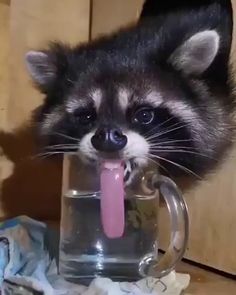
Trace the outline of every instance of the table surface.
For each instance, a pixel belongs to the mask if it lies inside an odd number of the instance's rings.
[[[213,273],[214,272],[204,270],[198,267],[196,267],[182,261],[177,268],[177,272],[188,273],[191,277],[190,285],[189,286],[184,294],[189,295],[193,295],[197,294],[198,295],[236,295],[236,280],[230,279],[220,275]]]

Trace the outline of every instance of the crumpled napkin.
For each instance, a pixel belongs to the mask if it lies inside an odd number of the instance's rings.
[[[189,274],[179,274],[174,271],[161,279],[157,279],[149,277],[135,282],[114,282],[108,278],[95,278],[88,287],[75,284],[65,281],[57,272],[56,256],[55,237],[48,227],[45,224],[24,216],[21,216],[14,219],[9,220],[0,224],[0,286],[2,295],[8,295],[12,294],[23,295],[84,295],[143,295],[150,294],[157,295],[161,294],[172,295],[178,295],[189,286],[190,278]],[[51,237],[51,243],[47,238]]]

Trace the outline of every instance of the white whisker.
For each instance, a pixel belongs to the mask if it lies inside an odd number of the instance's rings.
[[[56,155],[61,154],[74,154],[73,152],[69,151],[54,151],[52,152],[45,152],[37,154],[36,155],[31,157],[31,159],[41,158],[45,158]]]
[[[50,156],[52,156],[58,154],[62,154],[65,152],[46,152],[37,154],[36,155],[31,157],[31,159],[42,158],[46,158]]]
[[[196,148],[185,146],[173,146],[157,145],[152,145],[151,143],[150,148],[151,149],[155,149],[157,150],[162,149],[160,150],[164,149],[169,150],[180,149],[193,150],[191,151],[197,150]]]
[[[57,144],[59,145],[54,145],[45,147],[45,150],[53,150],[68,149],[78,149],[78,145],[72,144]]]
[[[146,156],[143,156],[139,158],[143,158],[154,163],[156,165],[164,170],[169,174],[168,170],[162,165],[161,164],[150,157]]]
[[[80,139],[67,135],[66,135],[62,133],[58,132],[54,132],[53,134],[58,135],[67,139],[70,139],[78,142],[79,140]]]
[[[148,134],[152,132],[156,129],[162,127],[167,123],[176,117],[174,116],[171,117],[165,121],[158,125],[154,127],[150,130],[145,133],[144,136],[148,136]]]
[[[172,129],[165,130],[159,133],[153,135],[145,139],[148,140],[152,140],[160,137],[161,136],[168,134],[172,132],[188,126],[190,125],[188,124],[184,124],[180,126],[178,125],[180,124],[174,124],[172,127],[171,125]],[[176,128],[173,128],[174,127]]]
[[[202,178],[191,170],[183,166],[172,161],[156,155],[150,154],[150,156],[156,158],[160,160],[162,160],[175,166],[188,173],[189,174],[190,174],[201,180],[202,180]]]
[[[161,146],[162,145],[169,144],[174,143],[172,144],[177,143],[188,142],[192,142],[192,139],[188,139],[184,140],[176,140],[162,141],[164,142],[160,141],[156,143],[154,142],[156,144]],[[153,144],[153,142],[151,141],[148,142],[151,144]]]
[[[178,126],[182,124],[182,122],[178,122],[174,124],[169,126],[166,128],[161,128],[163,129],[162,132],[165,131],[166,131],[174,127]],[[158,128],[162,126],[160,125],[158,125],[156,126],[149,131],[148,133],[152,132],[156,129],[160,129]],[[149,139],[156,136],[157,135],[159,134],[157,133],[153,134],[149,135],[151,136],[146,137],[146,139]]]
[[[203,153],[199,153],[192,151],[185,150],[179,149],[179,150],[159,149],[150,149],[150,152],[154,152],[167,153],[179,153],[192,154],[208,158],[216,161],[217,160],[213,158],[208,156],[209,155],[201,154]]]

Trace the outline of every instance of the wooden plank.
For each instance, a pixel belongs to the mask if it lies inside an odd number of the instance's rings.
[[[189,208],[190,220],[190,236],[188,249],[185,257],[193,261],[201,263],[232,274],[236,274],[236,229],[235,231],[236,217],[235,211],[236,205],[236,175],[235,171],[236,163],[236,146],[234,146],[229,156],[216,173],[210,176],[207,180],[203,182],[197,187],[188,192],[185,197]],[[160,227],[162,228],[160,240],[162,241],[161,245],[162,249],[166,248],[170,236],[165,233],[169,232],[169,225],[166,210],[161,209],[161,223]],[[235,13],[234,16],[234,23],[233,44],[231,52],[231,56],[232,62],[235,66],[236,57],[235,53],[236,43],[235,31],[236,27]],[[234,12],[236,11],[236,0],[232,1]]]
[[[0,181],[10,173],[9,169],[13,167],[12,174],[1,183],[0,219],[21,214],[26,214],[38,219],[48,219],[59,218],[60,206],[62,163],[57,160],[43,160],[31,158],[37,151],[29,121],[31,116],[31,112],[42,103],[42,97],[33,87],[24,63],[24,56],[29,49],[47,46],[48,41],[58,40],[72,44],[88,40],[89,30],[90,0],[70,0],[66,1],[43,0],[12,0],[10,8],[10,20],[8,15],[9,11],[0,3],[0,32],[5,31],[1,36],[0,66],[4,62],[4,76],[10,68],[10,91],[1,102],[4,106],[4,110],[0,120],[4,120],[4,127],[5,133],[0,133],[0,145],[4,154],[0,159]],[[10,64],[8,68],[6,55],[11,57]],[[7,80],[1,83],[7,90]],[[7,39],[10,39],[10,52],[8,45]],[[0,87],[0,95],[5,94]],[[10,37],[8,32],[9,27],[10,22]]]
[[[236,255],[235,257],[236,243],[235,229],[236,219],[235,211],[236,203],[236,190],[235,173],[236,157],[235,159],[236,149],[234,149],[228,160],[222,166],[220,170],[199,185],[199,186],[185,194],[185,198],[188,204],[190,220],[190,234],[188,248],[185,257],[191,260],[232,274],[236,274]],[[161,208],[160,217],[160,247],[166,250],[169,239],[169,219],[165,208]]]
[[[117,1],[115,0],[93,0],[91,28],[91,37],[94,38],[100,36],[98,35],[109,33],[118,28],[126,25],[136,20],[140,13],[142,5],[144,0],[134,0],[130,1],[122,0]]]
[[[187,193],[186,198],[189,208],[191,221],[189,247],[185,257],[190,259],[231,273],[236,274],[236,236],[235,232],[236,216],[235,212],[236,204],[236,183],[235,178],[236,156],[236,149],[234,148],[230,157],[217,173],[211,177],[208,181],[203,182],[199,187]],[[92,38],[96,37],[104,33],[108,33],[135,20],[141,8],[142,1],[94,0],[93,10],[92,31]],[[165,250],[169,236],[168,221],[165,209],[161,209],[161,219],[160,223],[161,233],[160,232],[161,247]],[[233,4],[236,10],[236,1],[233,0]],[[234,59],[235,54],[231,55]]]
[[[88,39],[89,25],[89,0],[72,0],[66,1],[66,6],[64,1],[44,0],[36,0],[32,1],[28,0],[12,0],[11,5],[11,53],[12,59],[11,78],[13,85],[9,103],[10,105],[8,113],[9,124],[13,127],[18,126],[29,117],[29,112],[41,103],[42,97],[30,86],[28,74],[26,72],[24,62],[24,56],[27,50],[44,46],[46,46],[48,41],[57,40],[74,44],[80,41],[84,41]],[[17,95],[20,98],[16,99]]]
[[[10,6],[8,2],[4,1],[0,1],[0,42],[1,46],[0,55],[0,130],[4,130],[6,127],[6,122],[7,104],[9,97],[9,24]],[[11,163],[4,154],[0,143],[0,180],[7,178],[12,172],[13,167]],[[1,200],[0,202],[0,216],[4,215],[1,205]],[[0,190],[1,188],[1,181],[0,183]]]
[[[7,99],[5,98],[9,97],[9,22],[10,8],[9,3],[1,1],[0,2],[0,42],[1,46],[0,57],[0,127],[2,130],[5,126],[6,120],[6,111]]]

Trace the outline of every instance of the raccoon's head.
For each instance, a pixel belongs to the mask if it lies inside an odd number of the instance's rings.
[[[155,21],[149,21],[81,46],[73,48],[60,44],[53,44],[48,50],[28,52],[26,59],[29,71],[39,89],[45,94],[46,98],[38,118],[40,134],[48,139],[48,152],[76,153],[89,164],[94,164],[105,158],[122,158],[127,165],[126,180],[131,180],[134,172],[144,167],[151,162],[171,176],[180,176],[191,174],[203,176],[221,159],[231,140],[232,134],[231,128],[232,124],[231,117],[233,106],[233,100],[228,80],[229,76],[228,63],[230,43],[227,33],[219,26],[220,22],[200,15],[186,16],[169,18],[158,28]]]

